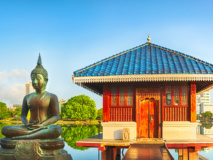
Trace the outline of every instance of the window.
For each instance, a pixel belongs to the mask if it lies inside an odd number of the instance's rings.
[[[119,92],[119,100],[120,104],[119,102],[120,106],[125,106],[125,88],[124,87],[120,87]]]
[[[167,86],[166,89],[166,105],[171,105],[171,86]]]
[[[187,98],[188,100],[187,95],[187,86],[183,86],[182,89],[182,105],[187,105]]]
[[[111,106],[133,106],[133,87],[125,87],[121,86],[123,87],[112,87],[111,90]]]
[[[174,105],[179,105],[179,86],[174,86]]]
[[[117,88],[115,87],[114,86],[111,90],[111,105],[113,106],[117,106]]]
[[[133,106],[133,91],[132,87],[128,87],[127,92],[127,106]]]
[[[186,85],[184,86],[166,86],[165,92],[166,96],[166,105],[176,105],[174,106],[183,105],[188,105],[188,97],[187,93],[188,94],[187,90],[188,90]]]

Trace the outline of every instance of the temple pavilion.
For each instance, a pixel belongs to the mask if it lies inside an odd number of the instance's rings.
[[[130,139],[145,138],[181,139],[196,139],[196,95],[206,91],[213,87],[213,65],[209,63],[189,55],[170,49],[151,43],[149,36],[146,43],[119,53],[76,71],[72,77],[74,83],[86,88],[98,94],[103,95],[103,139],[122,139],[123,129],[129,129]]]

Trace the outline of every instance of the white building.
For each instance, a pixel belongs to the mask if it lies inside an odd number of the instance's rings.
[[[26,84],[25,85],[25,96],[33,92],[35,92],[34,87],[33,89],[32,82],[30,81]]]
[[[67,100],[60,99],[58,100],[59,104],[59,110],[61,113],[61,106],[62,104],[67,102]]]
[[[197,102],[197,107],[196,105],[197,109],[196,110],[197,114],[200,114],[204,112],[209,111],[213,113],[213,103],[210,102],[210,91],[206,91],[208,92],[205,92],[199,95],[197,95],[197,100],[196,98]]]

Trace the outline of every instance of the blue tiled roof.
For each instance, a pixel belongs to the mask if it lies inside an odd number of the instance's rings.
[[[152,74],[213,74],[213,65],[211,64],[191,56],[163,47],[150,43],[146,43],[142,45],[128,50],[117,54],[81,69],[74,72],[75,77],[94,76],[100,76],[121,75],[129,75]]]

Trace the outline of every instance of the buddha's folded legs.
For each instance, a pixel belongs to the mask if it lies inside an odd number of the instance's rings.
[[[61,126],[57,125],[51,125],[47,126],[39,128],[33,130],[29,130],[24,126],[12,126],[12,128],[9,127],[11,126],[5,126],[5,129],[2,128],[2,134],[6,136],[7,138],[18,139],[53,139],[57,138],[61,135],[62,131],[62,130]]]
[[[4,136],[8,138],[10,138],[16,136],[28,135],[30,131],[31,130],[29,130],[24,126],[26,125],[11,125],[9,126],[4,126],[1,131]]]

